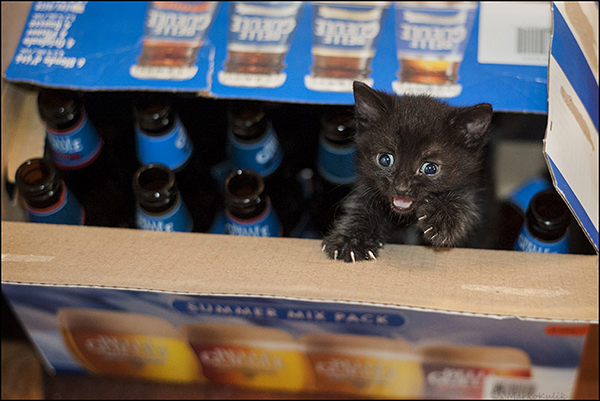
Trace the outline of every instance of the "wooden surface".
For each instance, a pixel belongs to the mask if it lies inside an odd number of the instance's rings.
[[[50,376],[43,372],[37,356],[26,340],[6,340],[2,339],[2,399],[215,399],[316,399],[324,397],[317,394],[299,394],[250,390],[226,386],[168,384],[134,380],[62,375]],[[598,325],[592,325],[589,333],[580,367],[574,399],[599,399],[598,376]]]

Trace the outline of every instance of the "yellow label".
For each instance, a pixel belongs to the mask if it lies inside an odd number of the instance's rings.
[[[300,390],[308,388],[312,380],[310,365],[305,355],[298,350],[272,349],[246,346],[211,344],[192,344],[201,362],[204,375],[212,382],[238,385],[256,388],[275,389]]]
[[[386,397],[396,398],[400,397],[413,398],[420,396],[423,388],[424,380],[421,364],[417,361],[396,359],[387,359],[364,356],[358,356],[332,353],[310,352],[309,358],[313,366],[316,383],[316,389],[322,391],[335,392],[372,397]]]
[[[200,366],[188,343],[177,338],[118,333],[78,330],[62,330],[62,334],[69,349],[75,358],[91,373],[101,375],[136,377],[163,381],[186,382],[193,382],[203,380]]]

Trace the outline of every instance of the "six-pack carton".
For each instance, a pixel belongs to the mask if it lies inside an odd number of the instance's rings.
[[[120,376],[183,383],[223,383],[254,388],[385,398],[566,398],[572,394],[588,325],[598,321],[598,255],[550,255],[488,250],[454,249],[442,252],[427,247],[388,245],[376,262],[347,265],[326,259],[317,240],[242,237],[24,223],[18,208],[3,189],[2,254],[2,289],[50,372]],[[34,2],[6,77],[10,81],[3,94],[3,181],[14,181],[15,164],[43,149],[44,128],[35,114],[36,91],[22,84],[85,90],[157,90],[195,92],[203,96],[333,104],[352,104],[351,84],[355,79],[394,93],[429,93],[458,106],[488,101],[499,111],[550,113],[545,149],[555,183],[597,249],[598,53],[588,41],[598,37],[597,4],[555,3],[550,21],[550,3],[515,4],[464,2],[452,5],[411,2]],[[549,31],[554,30],[548,69]]]

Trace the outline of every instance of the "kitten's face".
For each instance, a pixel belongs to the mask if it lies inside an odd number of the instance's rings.
[[[477,179],[482,166],[481,160],[485,134],[491,120],[492,112],[491,106],[483,104],[467,108],[456,108],[430,98],[421,96],[395,96],[376,91],[361,83],[355,83],[355,91],[357,126],[356,142],[358,154],[357,165],[361,180],[370,188],[375,188],[379,196],[389,203],[391,210],[401,214],[411,212],[431,194],[472,186]]]

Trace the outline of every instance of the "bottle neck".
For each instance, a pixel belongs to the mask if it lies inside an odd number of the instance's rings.
[[[142,132],[148,135],[155,136],[161,136],[170,132],[178,121],[179,117],[172,105],[174,101],[173,95],[165,94],[161,95],[155,94],[150,94],[137,98],[134,113],[138,124]]]
[[[134,174],[133,186],[137,201],[142,209],[147,212],[156,214],[165,212],[171,209],[179,199],[180,195],[177,187],[175,183],[175,176],[173,172],[165,166],[157,164],[151,164],[142,167]]]
[[[526,212],[526,224],[531,234],[540,239],[549,242],[558,240],[564,236],[568,228],[570,221],[570,212],[561,197],[552,189],[539,192],[533,197]]]
[[[344,147],[348,147],[353,145],[355,129],[354,117],[350,110],[346,108],[330,112],[321,118],[321,128],[320,135],[327,143],[333,146]]]
[[[264,183],[262,178],[255,172],[251,170],[237,170],[228,177],[225,182],[225,201],[227,209],[233,216],[241,220],[250,220],[258,217],[262,215],[268,206],[269,200],[264,191]]]
[[[16,176],[16,181],[19,193],[30,208],[43,209],[48,208],[59,203],[65,190],[64,184],[52,162],[46,159],[31,159],[22,164],[17,171]]]
[[[263,137],[267,132],[269,125],[269,120],[266,115],[261,106],[255,103],[236,103],[229,107],[228,119],[229,121],[229,126],[234,136],[240,141],[251,142]]]
[[[84,106],[81,97],[73,92],[62,90],[42,89],[38,96],[38,109],[41,117],[47,127],[53,130],[62,131],[68,130],[77,126],[85,116]]]

